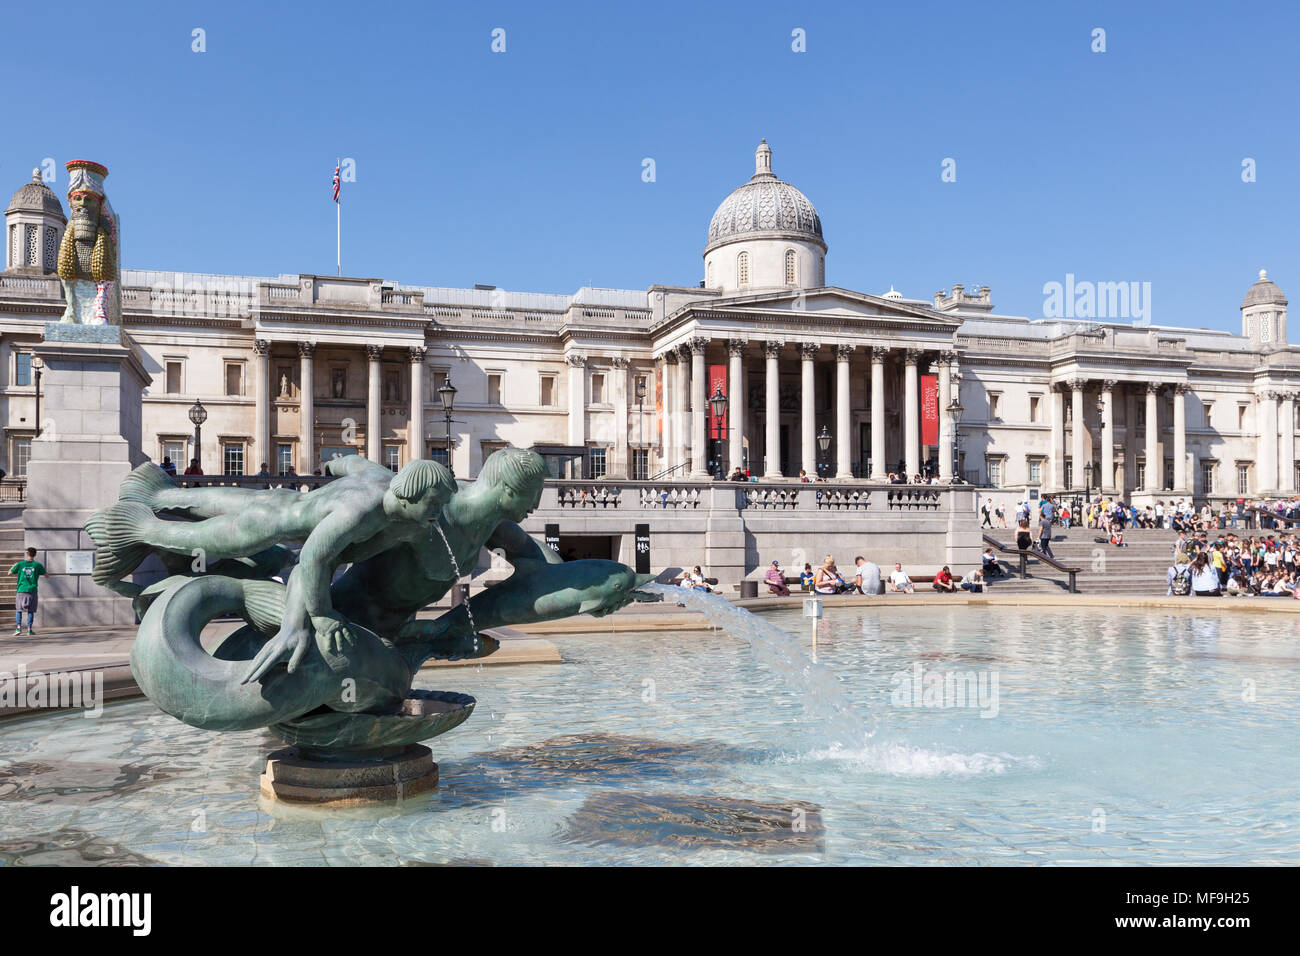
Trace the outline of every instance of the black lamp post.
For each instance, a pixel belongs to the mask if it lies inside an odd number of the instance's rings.
[[[636,381],[635,390],[638,412],[638,440],[639,450],[645,457],[647,465],[646,474],[635,476],[641,480],[648,479],[648,453],[644,445],[644,428],[643,405],[646,394],[646,382],[644,377],[638,377]]]
[[[35,398],[35,437],[39,438],[42,432],[41,411],[41,381],[43,370],[45,366],[43,360],[38,356],[33,356],[30,361],[30,366],[34,374]]]
[[[449,375],[444,384],[436,391],[444,411],[445,423],[445,448],[447,460],[446,464],[449,470],[452,471],[452,461],[451,457],[452,441],[450,429],[452,422],[452,415],[455,397],[457,390],[452,384]]]
[[[723,456],[724,450],[723,419],[726,413],[728,402],[726,395],[722,392],[721,385],[716,385],[714,394],[709,400],[716,427],[717,450],[715,454],[715,477],[725,478],[727,474]]]
[[[1085,481],[1085,504],[1091,500],[1091,479],[1093,468],[1092,462],[1088,462],[1084,465]]]
[[[964,409],[955,393],[947,409],[952,425],[952,483],[960,483],[959,460],[959,426]]]
[[[825,424],[821,430],[817,437],[817,443],[819,450],[819,472],[825,469],[824,459],[832,441],[832,437]]]
[[[201,470],[201,427],[208,417],[208,412],[199,399],[188,411],[188,416],[194,427],[194,451],[192,457],[198,464]]]

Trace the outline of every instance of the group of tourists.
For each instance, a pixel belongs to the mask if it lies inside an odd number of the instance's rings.
[[[799,578],[799,587],[804,593],[824,595],[850,594],[875,595],[886,593],[915,594],[915,584],[900,562],[895,562],[893,570],[885,577],[878,565],[862,556],[856,556],[854,571],[848,577],[840,571],[832,555],[827,555],[815,570],[811,563],[805,563]],[[989,579],[989,561],[995,568],[994,577],[1003,573],[990,548],[981,564],[958,581],[947,564],[932,578],[930,588],[939,593],[957,593],[963,590],[979,593],[985,589]],[[767,569],[764,580],[770,594],[778,596],[790,596],[791,590],[779,561],[773,560]]]
[[[1232,533],[1214,539],[1203,533],[1180,532],[1174,547],[1174,559],[1167,571],[1167,594],[1173,596],[1195,595],[1200,596],[1243,595],[1292,597],[1300,599],[1300,536],[1293,534],[1276,536],[1272,533],[1242,537]]]

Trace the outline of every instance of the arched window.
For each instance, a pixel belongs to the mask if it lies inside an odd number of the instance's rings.
[[[714,265],[712,260],[710,260],[707,265],[706,286],[710,288],[714,287]]]
[[[796,285],[796,253],[792,250],[787,250],[785,254],[785,283],[789,285]]]
[[[737,285],[742,287],[749,284],[749,257],[747,252],[741,252],[737,258]]]

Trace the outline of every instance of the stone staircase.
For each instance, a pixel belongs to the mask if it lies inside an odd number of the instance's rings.
[[[1106,543],[1104,531],[1076,527],[1068,530],[1058,527],[1054,533],[1051,546],[1056,559],[1067,566],[1080,568],[1076,581],[1079,592],[1085,594],[1116,593],[1150,595],[1163,595],[1167,589],[1165,576],[1172,559],[1176,533],[1168,530],[1135,529],[1125,532],[1126,547],[1119,548]],[[1031,558],[1028,565],[1029,578],[1023,581],[1014,577],[997,580],[990,589],[990,593],[1007,594],[1061,593],[1067,590],[1067,575]],[[1010,555],[999,555],[1005,568],[1017,574],[1018,559]],[[994,536],[1008,546],[1013,542]]]
[[[11,610],[15,607],[16,577],[7,573],[14,563],[24,558],[24,531],[21,517],[7,521],[0,522],[0,610]]]

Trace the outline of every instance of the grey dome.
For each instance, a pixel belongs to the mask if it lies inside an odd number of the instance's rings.
[[[62,222],[67,222],[60,199],[43,183],[39,169],[33,169],[33,180],[24,185],[14,193],[5,214],[20,212],[31,212],[56,217]]]
[[[1267,277],[1266,270],[1261,269],[1257,280],[1250,288],[1246,294],[1241,307],[1243,309],[1261,305],[1276,305],[1287,306],[1287,301],[1281,289]]]
[[[816,243],[826,250],[820,219],[814,206],[800,190],[776,177],[770,170],[771,151],[764,139],[756,152],[756,172],[750,180],[733,191],[715,211],[710,224],[705,254],[718,246],[743,239],[764,236],[795,238]]]

